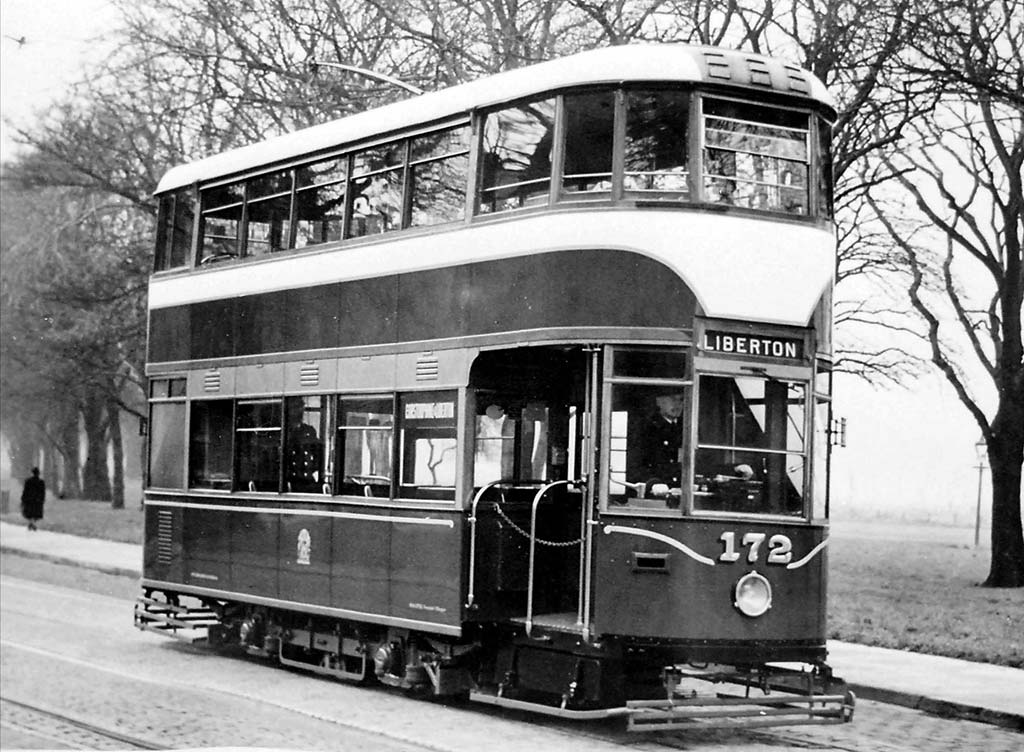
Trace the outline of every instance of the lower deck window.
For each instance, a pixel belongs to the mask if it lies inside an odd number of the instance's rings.
[[[279,489],[281,466],[281,400],[244,400],[237,403],[236,434],[236,465],[239,490],[275,492]]]
[[[367,399],[339,399],[337,449],[338,453],[339,479],[337,485],[340,493],[371,497],[387,498],[391,495],[394,419],[393,399],[389,398],[371,398]]]
[[[191,406],[189,452],[189,487],[230,490],[232,483],[232,469],[233,401],[229,400],[194,401]]]

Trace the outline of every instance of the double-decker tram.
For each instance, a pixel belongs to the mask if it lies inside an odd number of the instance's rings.
[[[762,56],[676,44],[602,49],[481,79],[176,167],[160,181],[156,265],[149,291],[150,418],[144,573],[135,618],[138,627],[238,648],[319,674],[579,718],[626,715],[634,729],[741,719],[760,724],[846,722],[854,700],[825,664],[831,300],[835,246],[830,193],[830,99],[819,81],[801,69]]]

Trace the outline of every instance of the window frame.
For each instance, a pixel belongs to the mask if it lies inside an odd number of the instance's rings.
[[[687,516],[738,517],[777,521],[808,521],[811,513],[813,488],[811,474],[814,461],[812,452],[814,400],[813,375],[811,366],[781,365],[759,361],[755,363],[697,356],[695,360],[693,376],[694,382],[692,406],[689,463],[694,478],[696,474],[697,452],[702,448],[724,448],[720,445],[703,445],[698,443],[701,392],[700,381],[702,377],[739,378],[751,378],[797,384],[803,388],[803,402],[802,451],[733,447],[723,447],[782,456],[799,456],[803,458],[801,509],[800,514],[767,513],[696,508],[692,481],[690,486],[689,501],[684,501]]]

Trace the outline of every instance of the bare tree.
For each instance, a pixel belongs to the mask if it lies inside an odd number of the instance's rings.
[[[1024,356],[1021,327],[1024,275],[1021,246],[1024,239],[1024,194],[1021,189],[1024,159],[1024,4],[1018,0],[972,0],[940,4],[906,57],[911,75],[928,75],[942,95],[933,117],[917,121],[902,140],[900,150],[884,155],[877,174],[896,178],[908,200],[904,202],[879,189],[870,196],[871,205],[899,251],[909,280],[909,301],[924,323],[930,357],[978,425],[988,449],[993,485],[992,562],[985,584],[994,587],[1024,587],[1024,540],[1021,516],[1021,484],[1024,459]]]

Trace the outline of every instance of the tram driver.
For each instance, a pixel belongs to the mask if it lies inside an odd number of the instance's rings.
[[[636,488],[643,497],[664,499],[669,507],[678,507],[681,495],[682,443],[682,415],[684,407],[684,396],[678,388],[669,388],[655,395],[653,408],[637,428],[635,443],[627,453],[627,478],[637,483]]]

